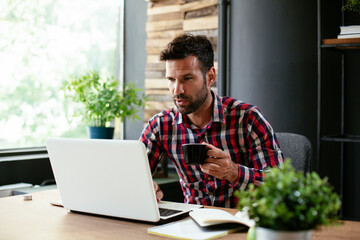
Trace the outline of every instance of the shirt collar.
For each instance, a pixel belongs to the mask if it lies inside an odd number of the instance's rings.
[[[220,97],[211,91],[211,93],[214,97],[214,101],[213,112],[211,122],[220,122],[225,123],[225,116],[224,112],[227,110],[223,108],[222,102]],[[174,107],[175,112],[176,110],[176,114],[175,116],[172,124],[175,125],[182,124],[186,122],[187,120],[187,116],[180,113],[176,107]]]

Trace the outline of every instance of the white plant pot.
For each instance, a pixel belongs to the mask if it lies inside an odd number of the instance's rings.
[[[311,234],[312,234],[311,230],[299,231],[279,231],[260,227],[256,227],[256,232],[255,237],[256,235],[256,240],[311,240]]]

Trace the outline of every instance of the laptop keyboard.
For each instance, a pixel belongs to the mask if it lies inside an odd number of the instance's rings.
[[[182,212],[178,210],[169,209],[161,208],[159,208],[160,214],[160,216],[164,217],[172,215],[176,213]]]

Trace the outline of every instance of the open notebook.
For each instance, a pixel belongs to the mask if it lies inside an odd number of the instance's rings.
[[[113,140],[91,139],[48,138],[46,144],[51,164],[63,206],[72,211],[95,214],[153,222],[157,222],[161,220],[166,220],[180,215],[203,206],[197,205],[168,202],[163,202],[157,203],[156,197],[154,192],[153,183],[145,147],[142,142],[134,140]],[[162,217],[158,206],[163,209],[164,214]]]

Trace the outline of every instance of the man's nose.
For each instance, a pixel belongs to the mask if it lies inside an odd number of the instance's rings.
[[[184,89],[183,84],[177,81],[176,81],[174,85],[174,93],[175,95],[179,95],[184,93]]]

